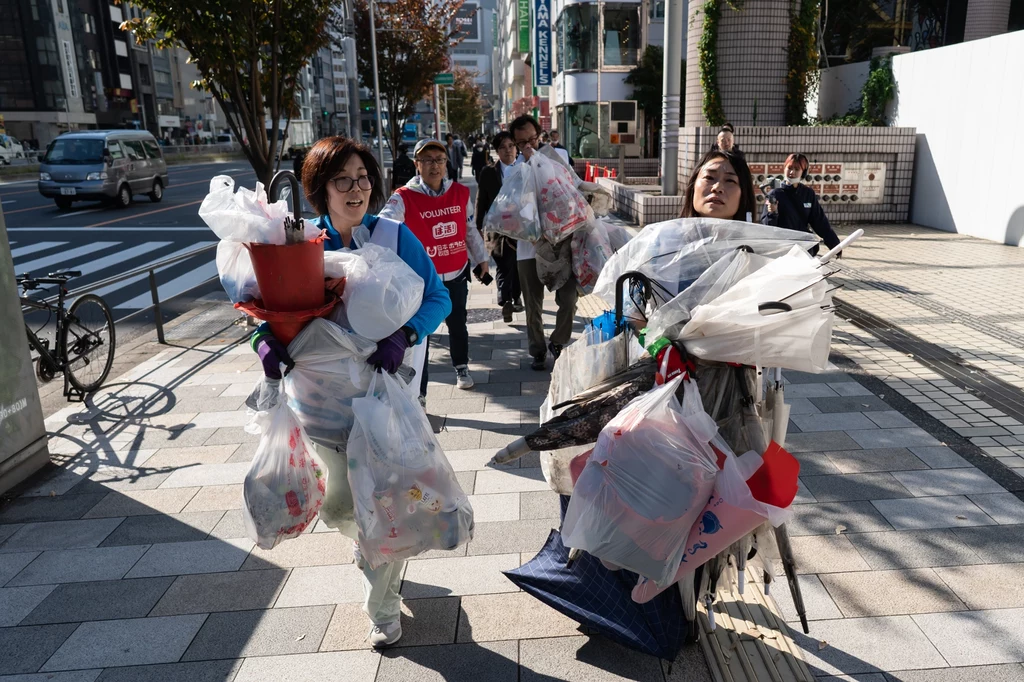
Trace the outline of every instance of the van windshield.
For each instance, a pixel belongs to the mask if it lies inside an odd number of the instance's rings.
[[[59,164],[98,164],[103,162],[104,141],[97,139],[64,139],[58,138],[51,143],[44,158],[44,163]]]

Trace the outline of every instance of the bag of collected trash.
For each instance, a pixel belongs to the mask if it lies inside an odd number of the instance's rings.
[[[605,223],[609,238],[609,241],[612,248],[613,252],[617,252],[623,248],[634,237],[624,226],[609,223]]]
[[[366,395],[353,401],[355,421],[348,443],[348,478],[353,496],[360,549],[365,561],[374,569],[383,564],[412,557],[432,549],[451,550],[471,540],[473,531],[473,510],[431,428],[423,409],[398,378],[386,373],[376,373],[372,379]]]
[[[246,302],[261,298],[258,285],[249,252],[243,243],[223,240],[218,243],[216,255],[216,263],[220,282],[232,303]]]
[[[518,163],[513,166],[504,177],[499,192],[484,218],[484,232],[504,235],[514,239],[535,242],[542,237],[541,226],[538,211],[536,189],[533,167],[526,163]]]
[[[541,227],[544,238],[553,244],[557,244],[585,226],[588,220],[593,219],[593,213],[584,196],[575,188],[572,170],[540,153],[534,154],[525,165],[534,167],[537,201]]]
[[[717,457],[709,443],[716,433],[714,421],[704,413],[696,383],[686,380],[682,406],[676,397],[683,375],[631,401],[604,429],[576,484],[563,522],[562,535],[566,546],[582,549],[604,561],[635,572],[662,586],[670,584],[682,559],[686,540],[712,490],[718,470]]]
[[[332,319],[350,328],[357,334],[373,341],[378,341],[389,336],[408,322],[420,308],[424,287],[423,279],[392,250],[372,243],[365,243],[356,251],[346,249],[324,252],[325,277],[332,279],[344,277],[346,281],[342,299],[343,310],[332,313]]]
[[[596,219],[588,223],[586,227],[573,234],[571,243],[573,272],[580,287],[586,295],[592,293],[602,269],[614,252],[610,242],[607,228],[603,221]]]
[[[556,291],[566,284],[572,275],[572,256],[571,241],[565,240],[558,244],[553,244],[545,239],[536,242],[535,257],[535,263],[538,279],[549,291]]]
[[[251,242],[284,245],[286,240],[284,221],[290,214],[287,201],[283,199],[270,204],[262,183],[257,182],[255,191],[240,187],[236,193],[234,179],[226,175],[219,175],[211,179],[209,192],[200,206],[199,215],[221,240],[247,243]],[[305,240],[315,239],[321,232],[309,220],[303,220]]]
[[[268,408],[257,414],[256,425],[262,434],[257,450],[243,484],[243,518],[247,534],[261,549],[271,549],[281,541],[299,536],[316,517],[323,502],[326,488],[326,473],[314,450],[313,446],[294,412],[284,400],[266,399],[274,387],[268,386],[260,406]]]

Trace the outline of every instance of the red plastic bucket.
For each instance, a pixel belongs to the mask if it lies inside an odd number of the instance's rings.
[[[261,309],[278,312],[300,312],[318,308],[325,303],[323,237],[297,244],[281,245],[254,243],[247,244],[262,299]]]
[[[260,320],[267,322],[275,338],[287,346],[314,317],[326,317],[340,300],[334,293],[324,290],[321,279],[322,297],[328,300],[317,307],[300,311],[276,311],[266,309],[265,301],[261,299],[235,304],[235,307]]]

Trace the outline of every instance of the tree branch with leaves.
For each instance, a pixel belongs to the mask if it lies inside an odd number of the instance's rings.
[[[212,0],[198,4],[184,0],[127,0],[142,11],[144,18],[135,18],[121,24],[122,30],[132,31],[139,45],[152,40],[158,48],[183,47],[202,77],[191,85],[198,89],[209,91],[222,107],[229,127],[237,140],[242,141],[242,150],[260,181],[268,185],[274,171],[280,141],[278,131],[282,120],[288,121],[299,113],[294,98],[299,87],[298,75],[316,53],[329,42],[328,26],[335,20],[335,4],[329,0]]]
[[[479,133],[483,122],[486,108],[481,87],[475,82],[476,73],[457,67],[454,71],[454,83],[447,99],[448,104],[447,119],[451,131],[465,137],[470,134]]]

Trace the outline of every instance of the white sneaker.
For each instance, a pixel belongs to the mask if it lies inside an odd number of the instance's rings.
[[[402,636],[401,620],[395,622],[378,625],[374,625],[368,637],[370,644],[375,648],[381,648],[393,645],[399,641]]]
[[[475,384],[475,383],[469,371],[468,366],[464,365],[456,366],[457,380],[456,385],[458,389],[467,390],[472,388]]]

